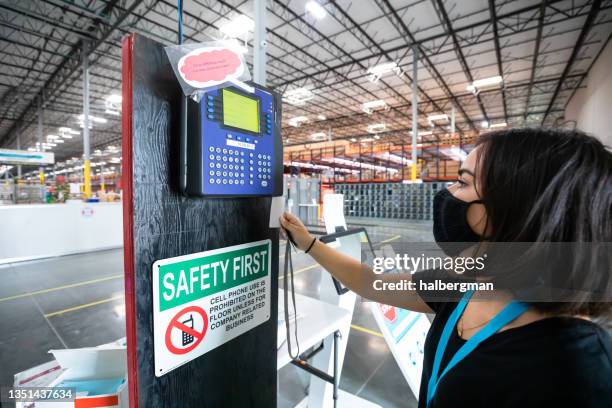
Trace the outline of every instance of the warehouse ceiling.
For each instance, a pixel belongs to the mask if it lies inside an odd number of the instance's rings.
[[[419,127],[424,132],[433,131],[432,139],[449,130],[449,120],[429,121],[427,116],[456,113],[457,131],[462,135],[475,134],[490,126],[563,126],[563,110],[612,34],[612,1],[567,0],[563,1],[445,0],[320,0],[326,15],[320,19],[305,10],[306,0],[268,0],[268,84],[284,95],[283,134],[286,146],[330,139],[409,141],[414,53],[419,55],[417,70]],[[73,129],[72,137],[51,148],[59,160],[80,159],[83,144],[77,116],[83,112],[81,60],[85,43],[90,51],[91,113],[95,118],[91,132],[93,157],[116,157],[121,136],[117,102],[109,104],[108,96],[121,94],[121,38],[134,31],[168,44],[177,38],[177,2],[160,0],[56,0],[40,1],[0,0],[0,146],[14,148],[19,133],[22,149],[35,147],[38,103],[44,108],[44,135],[57,135],[61,126]],[[251,0],[185,0],[183,24],[187,43],[222,38],[219,28],[242,14],[251,15]],[[474,82],[500,76],[502,81],[467,90]],[[252,63],[252,32],[239,38],[248,42],[247,60]],[[369,109],[365,113],[363,103],[381,100]]]

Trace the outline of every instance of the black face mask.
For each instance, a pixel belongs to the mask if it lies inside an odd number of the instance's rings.
[[[482,200],[477,200],[470,202],[463,201],[453,196],[447,189],[443,189],[434,196],[433,232],[436,242],[445,253],[450,256],[456,256],[465,249],[471,246],[471,243],[480,241],[481,237],[472,230],[467,221],[467,212],[470,205],[476,203],[482,203]]]

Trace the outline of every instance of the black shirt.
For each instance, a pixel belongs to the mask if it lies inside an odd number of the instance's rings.
[[[598,325],[583,319],[567,317],[552,317],[497,333],[483,342],[444,376],[439,384],[429,408],[466,407],[570,407],[577,408],[612,407],[612,337]],[[436,314],[426,339],[418,408],[426,408],[427,389],[436,350],[444,325],[457,304],[455,301],[432,301],[432,293],[418,291],[421,297]],[[450,359],[465,342],[454,329],[449,340],[440,368],[441,373]],[[440,277],[439,273],[426,272],[414,274],[413,280],[429,280]],[[464,294],[456,293],[457,300]]]

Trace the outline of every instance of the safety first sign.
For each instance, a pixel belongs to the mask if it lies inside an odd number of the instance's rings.
[[[271,240],[266,240],[156,261],[153,266],[155,375],[159,377],[196,358],[265,322],[270,318],[271,281],[270,277],[271,259]]]

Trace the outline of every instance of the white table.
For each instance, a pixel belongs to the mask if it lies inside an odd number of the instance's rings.
[[[295,294],[298,318],[297,323],[298,331],[297,335],[301,353],[319,343],[339,330],[344,325],[350,325],[352,314],[346,309],[306,296]],[[342,390],[338,390],[338,408],[383,408],[378,405]],[[277,351],[277,370],[291,362],[285,341]],[[294,339],[294,330],[293,319],[289,319],[292,339],[292,352],[297,351]],[[279,317],[283,319],[282,310],[284,290],[279,290]],[[308,397],[305,397],[295,408],[308,408]],[[289,307],[292,308],[291,297],[289,295]],[[284,324],[278,330],[286,330]]]
[[[324,339],[332,334],[344,324],[350,323],[352,317],[349,311],[322,301],[309,297],[298,294],[296,294],[296,306],[298,314],[297,326],[298,328],[298,340],[301,352],[302,352],[316,345]],[[280,369],[291,361],[285,341],[281,346],[277,355],[277,369]],[[293,340],[294,330],[293,319],[290,319],[290,324],[292,340],[292,347],[295,352],[296,349],[295,340]],[[283,290],[279,290],[279,312],[283,303]],[[292,308],[291,297],[289,294],[289,307]],[[284,325],[278,330],[285,330]],[[284,320],[284,316],[278,316]]]

